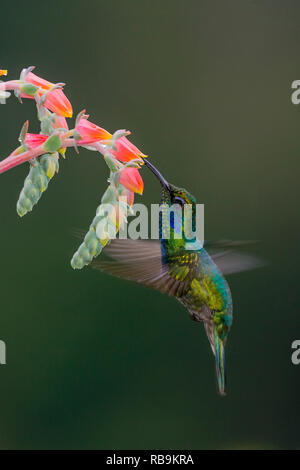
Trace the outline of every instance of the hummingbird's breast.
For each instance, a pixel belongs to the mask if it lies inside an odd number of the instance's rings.
[[[222,316],[223,320],[229,328],[232,322],[232,301],[230,289],[226,280],[208,253],[203,248],[196,252],[194,258],[194,266],[191,270],[191,276],[189,280],[189,284],[181,301],[197,320],[203,321],[208,320],[211,316],[216,314]]]

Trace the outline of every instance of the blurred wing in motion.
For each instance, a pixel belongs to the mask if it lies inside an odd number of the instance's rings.
[[[177,297],[182,295],[186,284],[184,279],[176,279],[172,274],[172,267],[169,265],[163,265],[161,261],[161,252],[160,243],[155,241],[133,240],[128,239],[124,240],[119,239],[115,239],[104,249],[103,253],[111,258],[109,261],[102,260],[94,260],[91,265],[95,268],[112,275],[141,284],[151,287],[163,293]]]
[[[107,260],[97,259],[92,262],[92,267],[120,278],[128,280],[151,287],[163,293],[176,297],[181,297],[188,285],[188,269],[185,276],[178,277],[178,273],[176,260],[167,264],[162,264],[161,259],[161,249],[159,241],[120,239],[114,239],[102,252],[110,258]],[[224,275],[235,273],[260,267],[265,264],[257,257],[236,251],[235,247],[249,244],[249,242],[238,242],[224,241],[222,242],[209,242],[205,247],[208,245],[212,251],[211,256],[214,261]]]
[[[227,275],[254,269],[265,266],[267,262],[257,256],[240,251],[240,249],[258,242],[250,240],[245,241],[221,240],[213,242],[211,241],[204,243],[204,247],[209,253],[213,260],[224,275]]]

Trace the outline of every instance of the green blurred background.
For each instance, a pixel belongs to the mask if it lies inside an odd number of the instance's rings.
[[[300,368],[291,364],[291,342],[299,337],[299,224],[300,108],[291,103],[291,82],[300,78],[300,4],[296,1],[132,0],[43,2],[28,0],[22,4],[6,3],[1,10],[1,68],[9,69],[9,78],[17,78],[22,66],[37,65],[37,73],[52,81],[63,81],[76,113],[86,107],[92,120],[110,130],[130,128],[133,142],[147,154],[171,182],[188,188],[205,207],[205,238],[260,239],[257,252],[271,263],[258,271],[234,275],[229,279],[234,301],[234,323],[228,343],[228,397],[222,399],[216,392],[214,360],[201,325],[190,321],[183,307],[171,299],[148,289],[106,276],[91,269],[73,272],[69,261],[79,242],[72,234],[72,228],[88,228],[106,185],[107,168],[99,156],[86,150],[69,151],[59,173],[35,210],[21,221],[14,208],[28,168],[23,165],[0,177],[1,304],[0,337],[7,344],[7,365],[0,367],[0,448],[13,449],[112,449],[299,448]],[[29,118],[32,132],[38,131],[33,103],[27,99],[22,106],[12,97],[6,106],[1,106],[1,159],[17,146],[17,136],[24,121]],[[145,194],[137,202],[159,202],[159,186],[150,173],[144,170]]]

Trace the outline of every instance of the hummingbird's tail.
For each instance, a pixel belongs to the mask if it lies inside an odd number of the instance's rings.
[[[223,340],[218,336],[215,326],[214,328],[214,345],[216,365],[217,380],[218,382],[219,391],[222,396],[226,395],[226,366],[225,349]]]

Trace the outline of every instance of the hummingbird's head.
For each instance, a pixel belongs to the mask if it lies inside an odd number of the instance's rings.
[[[170,240],[163,242],[168,246],[169,252],[172,246],[175,252],[179,247],[187,249],[187,242],[191,248],[190,242],[197,242],[194,233],[196,225],[196,200],[189,192],[182,188],[177,187],[167,181],[155,167],[146,159],[144,159],[145,165],[152,171],[159,181],[162,187],[161,206],[169,206],[173,211],[173,219],[167,219],[170,223],[171,227],[176,234],[180,236],[180,239],[175,242],[173,238],[177,236],[171,233]],[[163,209],[163,213],[169,217],[169,215]],[[161,223],[162,228],[164,224]]]
[[[152,171],[159,181],[162,187],[162,196],[161,203],[170,205],[177,204],[183,208],[184,208],[185,204],[189,204],[195,207],[196,201],[194,197],[188,191],[183,188],[176,187],[176,186],[168,182],[162,175],[147,159],[143,159],[146,166]]]

